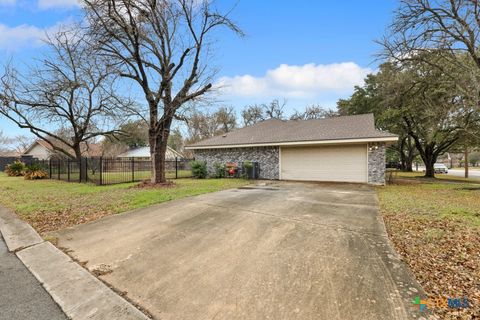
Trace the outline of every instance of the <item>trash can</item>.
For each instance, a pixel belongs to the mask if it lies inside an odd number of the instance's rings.
[[[259,179],[260,173],[260,166],[258,162],[251,162],[252,166],[246,167],[245,166],[243,162],[241,168],[242,168],[242,172],[248,180],[249,179]]]

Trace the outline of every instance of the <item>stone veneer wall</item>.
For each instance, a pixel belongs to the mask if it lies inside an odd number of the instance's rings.
[[[260,167],[260,179],[279,179],[279,147],[253,147],[251,148],[233,148],[211,149],[201,149],[195,150],[195,160],[204,161],[207,163],[207,167],[209,174],[213,174],[214,172],[213,164],[216,162],[224,164],[228,162],[243,162],[245,161],[258,162]]]
[[[385,184],[386,159],[386,147],[385,143],[370,143],[368,151],[368,183],[373,184]]]

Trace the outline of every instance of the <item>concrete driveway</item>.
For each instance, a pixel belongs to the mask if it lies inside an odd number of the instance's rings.
[[[424,296],[420,288],[390,246],[383,223],[379,215],[374,189],[364,185],[289,183],[274,183],[269,185],[230,190],[170,202],[129,213],[109,217],[95,222],[59,232],[59,246],[69,249],[72,256],[86,263],[87,267],[117,289],[126,292],[129,298],[148,310],[157,319],[352,319],[419,319],[411,300],[416,296]]]

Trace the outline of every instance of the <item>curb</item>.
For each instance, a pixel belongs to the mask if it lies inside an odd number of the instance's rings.
[[[0,207],[0,231],[10,252],[16,252],[25,248],[44,242],[44,241],[36,231],[31,226],[20,219],[13,213],[8,210],[4,208]]]
[[[92,319],[105,320],[109,319],[130,320],[146,320],[148,317],[94,276],[75,262],[67,255],[48,242],[44,241],[30,225],[18,218],[15,214],[8,210],[0,207],[0,230],[10,252],[14,252],[27,268],[38,280],[66,315],[71,319]]]

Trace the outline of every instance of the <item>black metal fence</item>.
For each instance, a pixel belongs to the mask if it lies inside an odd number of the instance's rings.
[[[48,174],[48,178],[71,182],[91,182],[100,185],[108,185],[132,182],[137,182],[149,179],[151,176],[152,163],[149,159],[141,160],[134,158],[100,158],[82,158],[80,162],[72,159],[60,159],[40,160],[36,159],[29,162],[30,163],[34,162],[40,164]],[[190,163],[193,159],[181,159],[177,158],[174,160],[167,160],[165,164],[166,167],[165,172],[167,179],[173,179],[188,178],[192,177]],[[24,161],[22,159],[12,158],[9,163],[18,160]]]
[[[35,158],[31,157],[11,157],[7,156],[9,157],[0,157],[0,171],[4,171],[7,165],[12,163],[16,161],[20,161],[26,164],[30,164],[38,162],[39,160]]]

